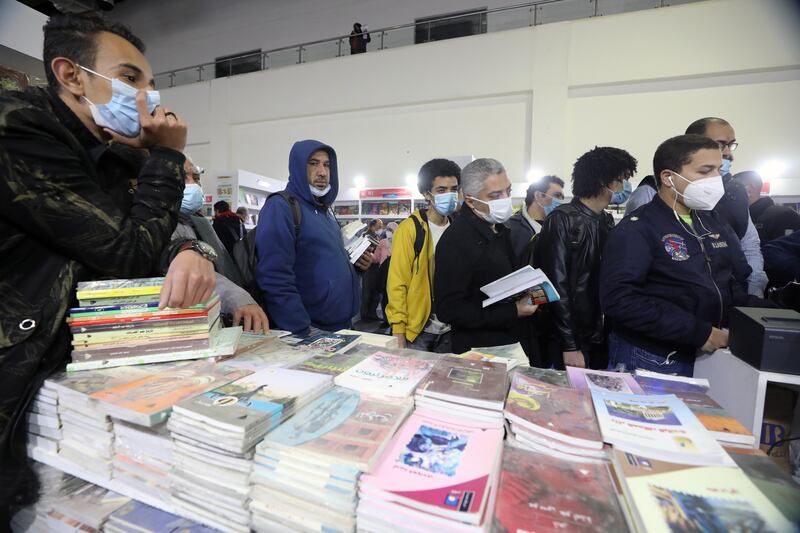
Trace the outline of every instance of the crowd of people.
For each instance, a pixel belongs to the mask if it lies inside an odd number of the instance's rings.
[[[141,41],[124,27],[93,16],[53,16],[44,28],[44,61],[48,87],[0,94],[0,395],[0,508],[35,500],[37,482],[25,465],[23,411],[46,377],[66,364],[71,346],[65,319],[78,281],[101,278],[130,278],[165,275],[160,306],[188,307],[205,301],[215,289],[232,323],[257,332],[273,327],[301,334],[350,328],[355,316],[372,317],[380,306],[391,333],[402,347],[441,352],[462,352],[477,346],[521,344],[533,365],[560,368],[570,365],[630,371],[639,368],[691,376],[695,354],[726,346],[728,313],[734,305],[772,305],[763,298],[767,282],[759,237],[767,258],[766,270],[781,280],[797,279],[798,233],[800,217],[760,196],[761,179],[753,172],[730,175],[736,142],[732,125],[720,118],[701,119],[660,145],[653,156],[653,172],[632,192],[631,181],[640,163],[622,148],[597,147],[577,158],[571,178],[572,201],[565,203],[565,180],[548,175],[529,188],[522,211],[513,214],[509,174],[499,161],[482,157],[462,168],[447,159],[434,159],[421,165],[417,186],[427,205],[399,223],[371,222],[369,230],[381,244],[351,263],[331,207],[340,189],[335,148],[317,140],[296,141],[289,154],[289,178],[286,190],[267,199],[254,230],[247,235],[241,217],[224,202],[216,202],[214,224],[197,214],[203,203],[199,167],[184,156],[188,125],[161,102]],[[481,287],[525,265],[543,269],[561,298],[537,307],[527,293],[483,308]],[[237,244],[250,241],[255,250],[251,273],[232,260]],[[628,214],[616,227],[606,207],[627,202]],[[776,257],[794,256],[793,261],[771,264],[767,250]],[[256,289],[247,292],[245,277],[253,277]]]

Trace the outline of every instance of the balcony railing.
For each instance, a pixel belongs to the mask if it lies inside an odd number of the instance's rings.
[[[428,41],[431,36],[431,29],[442,23],[474,20],[476,16],[480,17],[479,32],[494,32],[568,20],[573,20],[699,1],[695,0],[537,0],[531,2],[439,18],[369,31],[371,41],[368,46],[368,52],[413,45],[418,28],[427,29]],[[251,59],[258,57],[260,71],[349,55],[349,34],[341,36],[284,47],[166,71],[155,75],[157,87],[172,87],[215,79],[218,69],[231,75],[235,62],[246,58]]]

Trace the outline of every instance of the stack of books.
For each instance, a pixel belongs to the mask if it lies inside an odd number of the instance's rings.
[[[720,445],[679,398],[673,395],[640,395],[594,390],[592,396],[595,410],[604,440],[618,450],[645,457],[654,458],[681,464],[733,466],[733,462]]]
[[[28,410],[27,420],[28,440],[28,448],[38,448],[54,454],[58,452],[59,443],[63,435],[58,409],[58,395],[56,390],[46,381],[39,390]]]
[[[398,431],[372,472],[361,476],[357,513],[359,529],[373,532],[486,531],[491,524],[491,515],[502,450],[503,427],[473,423],[418,409],[409,418]]]
[[[248,505],[252,450],[263,437],[283,421],[331,387],[331,376],[281,368],[266,368],[240,379],[177,404],[167,425],[175,441],[175,467],[172,473],[172,488],[173,502],[180,511],[223,530],[249,532],[250,517]],[[216,517],[207,511],[212,508],[216,510]]]
[[[247,348],[241,353],[237,350],[236,356],[223,358],[220,361],[229,366],[254,372],[266,368],[286,368],[295,366],[310,358],[324,352],[317,352],[288,344],[282,339],[272,339],[272,340]]]
[[[534,269],[531,265],[527,265],[491,283],[479,288],[488,297],[481,303],[484,308],[497,302],[508,299],[513,300],[520,298],[522,294],[528,294],[532,304],[540,305],[550,302],[557,301],[561,298],[552,283],[543,271],[539,269]]]
[[[130,502],[131,498],[116,493],[95,485],[87,484],[64,498],[53,503],[52,509],[48,514],[48,522],[53,531],[80,531],[85,532],[100,531],[109,516],[114,512]]]
[[[482,347],[473,347],[470,352],[461,355],[472,359],[489,360],[495,362],[501,361],[507,363],[509,372],[516,367],[530,367],[527,355],[519,342],[513,344]]]
[[[591,457],[600,458],[606,457],[603,447],[603,439],[596,420],[590,396],[587,392],[553,385],[516,371],[512,376],[511,386],[505,408],[505,416],[510,426],[509,443],[516,447],[548,454],[563,458]]]
[[[77,293],[80,307],[70,309],[68,322],[73,339],[72,361],[67,370],[84,370],[116,366],[212,357],[234,354],[241,328],[219,329],[220,304],[218,295],[213,295],[209,301],[186,309],[159,309],[159,295],[165,278],[145,278],[140,279],[79,282]]]
[[[342,228],[343,241],[351,263],[355,263],[368,249],[377,247],[378,242],[371,234],[367,232],[367,225],[359,220],[355,220]]]
[[[151,367],[140,366],[138,367],[123,367],[74,373],[62,373],[47,380],[44,384],[57,392],[59,398],[58,409],[62,425],[63,436],[59,443],[59,456],[108,480],[111,476],[114,434],[112,420],[96,400],[89,397],[92,393],[129,382],[154,373],[155,369]]]
[[[217,533],[218,530],[161,510],[137,501],[131,501],[110,515],[104,527],[105,533],[170,533],[174,532],[189,533]]]
[[[335,384],[346,388],[350,388],[365,394],[375,395],[379,397],[400,398],[410,397],[422,379],[426,377],[434,365],[433,361],[394,355],[384,352],[377,352],[334,378]]]
[[[168,418],[173,406],[178,402],[248,375],[251,371],[235,369],[207,360],[189,362],[167,363],[163,365],[147,365],[142,368],[157,370],[136,379],[126,381],[120,384],[113,384],[90,394],[90,398],[97,400],[99,409],[109,416],[142,426],[153,427],[163,422]]]
[[[438,361],[428,375],[417,388],[414,396],[417,407],[444,414],[479,422],[503,426],[503,410],[508,386],[507,367],[504,363],[484,362],[447,356]]]
[[[637,370],[635,377],[637,382],[647,394],[673,394],[680,398],[711,434],[724,446],[730,446],[752,448],[755,444],[755,437],[743,424],[729,414],[718,404],[708,396],[709,382],[704,379],[668,375],[652,372]]]
[[[279,529],[326,531],[354,531],[357,494],[357,480],[360,473],[370,471],[400,424],[404,421],[413,406],[410,399],[390,401],[361,396],[358,392],[338,387],[334,387],[267,436],[256,448],[251,494],[252,528],[258,531],[271,531]]]
[[[568,366],[566,371],[572,387],[578,390],[634,394],[644,394],[644,390],[639,385],[631,374],[587,369]]]
[[[173,444],[165,423],[150,429],[119,421],[115,423],[114,430],[115,436],[112,478],[117,481],[142,493],[147,494],[161,501],[169,501],[171,497],[170,490],[169,473],[174,463],[173,452]]]
[[[797,524],[790,521],[776,506],[747,476],[741,469],[721,466],[708,466],[690,465],[642,456],[615,449],[613,464],[632,512],[638,530],[656,533],[666,533],[692,531],[761,531],[780,532],[797,531]]]
[[[20,509],[11,517],[10,526],[13,533],[48,533],[53,530],[47,516],[52,510],[55,503],[69,496],[89,484],[85,481],[42,463],[33,462],[32,467],[39,481],[40,486],[37,500],[35,504]]]
[[[399,342],[397,338],[391,335],[386,335],[374,333],[370,333],[347,329],[345,329],[334,332],[343,335],[360,335],[360,343],[383,348],[396,348],[399,346]]]
[[[578,531],[603,533],[608,532],[623,533],[629,530],[629,518],[625,507],[621,505],[612,472],[607,461],[567,459],[514,448],[507,446],[504,450],[497,497],[494,512],[494,531],[505,532],[539,531],[543,532]]]

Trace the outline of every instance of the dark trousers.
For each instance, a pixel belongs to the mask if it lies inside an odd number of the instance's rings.
[[[361,320],[377,320],[376,310],[380,301],[380,297],[382,292],[379,287],[379,265],[374,264],[362,275],[362,297]]]

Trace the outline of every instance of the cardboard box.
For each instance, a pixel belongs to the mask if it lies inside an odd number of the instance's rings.
[[[791,425],[796,398],[796,393],[792,390],[776,385],[769,385],[766,395],[760,443],[760,447],[766,454],[772,445],[783,439],[790,438]],[[792,473],[789,454],[789,442],[782,442],[774,447],[770,455],[781,468],[791,475]]]

